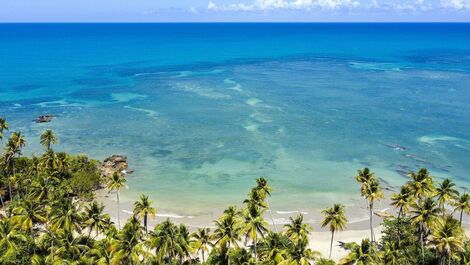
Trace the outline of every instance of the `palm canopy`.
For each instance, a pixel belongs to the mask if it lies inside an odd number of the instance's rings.
[[[107,185],[108,189],[112,191],[115,190],[119,190],[126,186],[126,179],[120,174],[116,172],[109,178]]]
[[[380,258],[377,254],[377,250],[374,244],[371,243],[368,239],[364,239],[359,246],[357,243],[352,243],[347,245],[347,250],[350,250],[349,254],[345,257],[340,260],[338,264],[343,265],[371,265],[380,264]]]
[[[465,233],[458,223],[458,221],[449,216],[443,219],[438,219],[435,225],[432,233],[430,238],[430,242],[433,247],[440,255],[442,264],[443,264],[446,258],[450,261],[459,259],[458,253],[464,250],[465,237]]]
[[[140,194],[140,200],[135,202],[134,205],[134,209],[133,213],[140,219],[142,219],[149,215],[153,218],[155,218],[157,212],[156,209],[151,206],[152,202],[147,195],[142,194],[141,196]]]
[[[436,188],[436,191],[435,196],[438,202],[442,209],[442,210],[444,214],[444,207],[446,203],[459,197],[459,193],[455,188],[456,185],[451,180],[446,178],[443,181],[440,185],[440,186]]]
[[[463,213],[470,214],[470,194],[466,192],[463,193],[463,194],[454,201],[453,206],[455,207],[454,211],[460,211],[460,224],[462,223]]]
[[[48,150],[52,149],[51,148],[51,145],[57,143],[58,141],[58,139],[54,133],[51,129],[47,129],[41,134],[40,139],[40,143]]]
[[[322,213],[325,217],[321,224],[322,228],[323,227],[329,226],[329,229],[331,232],[336,231],[341,231],[345,229],[348,221],[345,215],[345,208],[343,205],[339,204],[334,204],[334,206],[330,208],[328,208],[322,211]]]
[[[0,118],[0,140],[4,139],[3,138],[4,132],[5,130],[9,130],[9,126],[5,118]]]
[[[409,187],[405,185],[401,187],[400,192],[392,195],[391,200],[392,201],[391,205],[399,209],[399,218],[401,215],[405,215],[408,211],[412,201],[411,191]]]
[[[300,240],[301,238],[305,238],[309,235],[312,228],[309,224],[303,222],[304,217],[303,214],[299,214],[294,218],[290,217],[290,223],[285,225],[286,231],[286,235],[293,240],[296,241]]]
[[[416,198],[420,200],[424,197],[426,196],[430,196],[434,193],[435,189],[433,179],[429,174],[428,170],[424,168],[421,168],[417,173],[413,172],[409,173],[409,176],[411,180],[408,181],[406,185],[410,188],[411,192]]]

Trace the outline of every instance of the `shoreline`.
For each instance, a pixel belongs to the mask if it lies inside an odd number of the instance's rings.
[[[336,261],[342,258],[347,252],[338,246],[338,242],[353,242],[360,243],[362,239],[370,237],[368,213],[364,205],[358,205],[354,207],[347,208],[348,220],[352,220],[348,225],[346,230],[335,233],[334,243],[331,258]],[[177,224],[184,223],[192,231],[204,227],[214,229],[213,223],[220,215],[218,214],[199,216],[188,216],[180,214],[161,212],[157,209],[157,215],[155,219],[149,218],[148,223],[149,229],[153,229],[154,226],[164,220],[168,219]],[[320,228],[320,224],[322,216],[319,209],[318,213],[303,213],[306,218],[307,223],[311,225],[313,229],[309,237],[309,246],[312,250],[319,251],[324,257],[328,257],[331,237],[331,232],[327,229]],[[96,200],[105,205],[105,212],[109,214],[113,222],[117,223],[117,206],[115,197],[115,193],[110,193],[105,189],[100,189],[95,192]],[[295,217],[299,212],[295,211],[280,213],[273,212],[274,222],[279,230],[289,221],[289,217]],[[121,202],[120,207],[121,211],[120,216],[122,225],[132,214],[133,203],[129,202]],[[374,214],[374,231],[378,236],[382,230],[381,224],[384,219]],[[269,212],[266,212],[264,218],[272,228],[272,222]],[[387,210],[387,206],[384,202],[384,207],[378,208],[375,212]],[[359,206],[360,211],[353,211],[353,209],[358,209]],[[221,214],[223,210],[219,210]]]

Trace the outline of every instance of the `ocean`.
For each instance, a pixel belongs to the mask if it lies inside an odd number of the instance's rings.
[[[462,189],[470,184],[470,24],[345,23],[188,24],[0,24],[0,116],[7,118],[12,129],[22,131],[27,137],[26,154],[42,153],[37,139],[43,130],[50,127],[59,135],[60,142],[54,149],[85,154],[101,159],[113,154],[127,155],[134,174],[128,176],[128,189],[123,191],[123,201],[130,204],[142,193],[149,194],[161,214],[184,216],[210,216],[233,204],[240,204],[258,177],[267,177],[273,189],[270,205],[279,218],[297,211],[313,214],[337,201],[353,208],[360,201],[359,188],[354,179],[357,168],[370,167],[390,191],[405,182],[407,172],[426,166],[437,179],[451,177]],[[31,121],[41,114],[53,114],[56,118],[50,123],[38,124]]]

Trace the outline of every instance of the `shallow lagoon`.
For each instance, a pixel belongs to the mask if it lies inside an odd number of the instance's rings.
[[[198,25],[145,25],[0,25],[1,70],[0,99],[1,116],[6,116],[12,127],[23,131],[31,142],[45,128],[53,128],[61,136],[57,149],[73,152],[85,152],[100,159],[114,153],[127,155],[134,173],[129,178],[128,189],[123,192],[125,201],[132,202],[141,193],[148,193],[156,202],[160,212],[189,216],[213,215],[227,205],[239,203],[259,176],[268,177],[274,190],[270,205],[280,216],[295,211],[311,212],[334,202],[341,202],[351,206],[358,203],[358,188],[353,179],[356,169],[370,166],[391,189],[405,181],[406,172],[426,166],[438,177],[451,177],[461,186],[468,186],[470,157],[470,49],[469,24],[357,25],[346,24]],[[35,124],[30,121],[44,112],[58,116],[50,124]],[[34,144],[27,147],[27,152],[40,152],[40,147]]]

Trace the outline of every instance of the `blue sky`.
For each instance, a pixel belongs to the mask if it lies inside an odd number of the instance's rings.
[[[199,22],[223,21],[230,22],[244,22],[249,21],[272,22],[289,21],[296,22],[371,21],[413,21],[424,22],[429,21],[470,22],[470,0],[0,0],[0,22],[186,22],[190,21]]]

